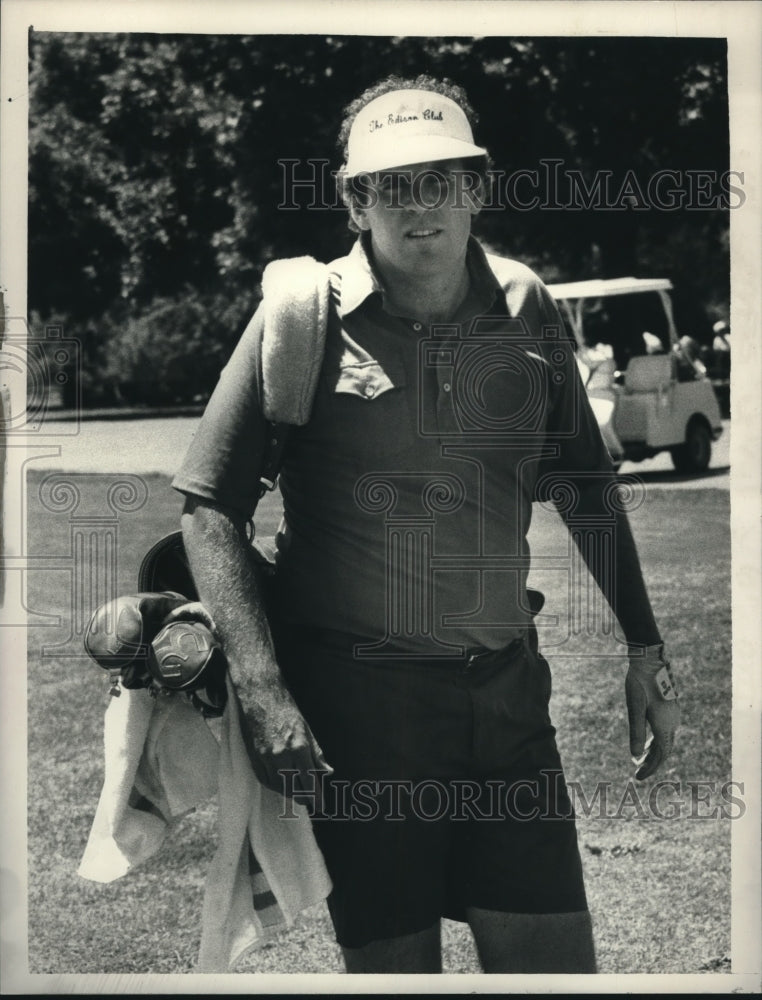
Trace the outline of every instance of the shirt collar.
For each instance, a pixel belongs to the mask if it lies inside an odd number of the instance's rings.
[[[369,233],[362,233],[345,259],[345,265],[342,269],[340,307],[339,312],[342,317],[357,309],[374,293],[384,296],[385,288],[382,279],[373,265]],[[487,261],[484,250],[474,236],[469,236],[466,259],[471,279],[471,288],[468,298],[468,302],[478,303],[476,311],[481,308],[485,310],[494,302],[494,297],[500,286]]]
[[[369,241],[368,234],[362,233],[345,259],[345,265],[342,269],[341,284],[341,294],[339,312],[343,316],[355,310],[372,294],[376,292],[383,294],[384,288],[381,280],[374,270],[371,261]]]

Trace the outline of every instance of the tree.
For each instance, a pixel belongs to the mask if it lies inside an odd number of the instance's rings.
[[[503,187],[517,171],[537,170],[539,206],[526,210],[504,198],[479,219],[480,234],[492,248],[523,258],[549,279],[657,273],[674,279],[678,313],[690,319],[693,334],[708,339],[713,312],[725,310],[728,298],[727,209],[657,211],[651,203],[639,205],[637,188],[666,167],[683,177],[697,167],[716,177],[729,169],[725,43],[716,39],[458,38],[331,36],[237,36],[31,33],[29,308],[43,323],[54,319],[83,340],[89,401],[195,398],[207,395],[258,298],[261,272],[271,258],[309,253],[325,261],[346,252],[352,241],[330,177],[341,161],[335,142],[344,106],[364,87],[390,73],[447,75],[464,86],[481,115],[476,137],[491,150]],[[628,177],[634,190],[617,208],[564,208],[570,182],[592,186],[607,171],[616,196]],[[314,168],[319,184],[283,195],[286,176],[309,177]],[[206,364],[187,365],[190,356]]]

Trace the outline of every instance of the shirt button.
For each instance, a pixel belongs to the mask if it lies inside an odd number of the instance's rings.
[[[374,386],[370,384],[365,386],[364,392],[367,398],[373,397],[376,391]]]
[[[451,387],[450,383],[443,383],[443,388],[445,392],[450,392],[451,388]]]
[[[413,325],[413,329],[416,331],[420,331],[422,328],[422,324],[419,322],[415,322]]]

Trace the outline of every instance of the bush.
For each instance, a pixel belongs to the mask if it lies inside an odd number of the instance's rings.
[[[130,405],[171,405],[206,401],[246,320],[252,304],[220,309],[217,301],[187,290],[185,296],[176,300],[158,298],[137,316],[126,315],[122,322],[110,318],[106,324],[107,343],[102,373],[103,384],[111,389],[115,401]]]

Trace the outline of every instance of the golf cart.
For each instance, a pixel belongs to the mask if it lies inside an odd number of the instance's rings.
[[[722,434],[721,415],[714,389],[698,357],[697,346],[688,336],[678,339],[669,295],[672,285],[668,279],[619,278],[586,280],[548,286],[577,342],[577,362],[595,415],[616,467],[626,460],[640,461],[666,450],[671,453],[673,465],[679,472],[701,472],[709,466],[712,442]]]

